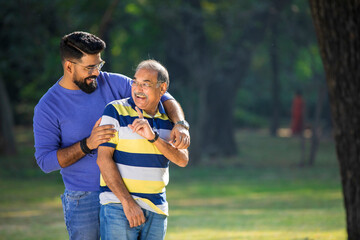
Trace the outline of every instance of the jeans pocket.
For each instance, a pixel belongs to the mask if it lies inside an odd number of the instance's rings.
[[[73,201],[82,200],[80,199],[84,198],[90,194],[92,192],[86,191],[66,191],[65,195],[68,200]]]

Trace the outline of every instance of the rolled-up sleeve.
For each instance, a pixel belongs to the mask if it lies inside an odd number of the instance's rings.
[[[166,92],[161,98],[161,102],[164,102],[168,100],[174,100],[173,96],[168,92]]]

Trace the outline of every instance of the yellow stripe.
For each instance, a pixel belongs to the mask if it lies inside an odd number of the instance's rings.
[[[143,112],[143,116],[149,118],[156,118],[164,120],[169,120],[168,116],[165,114],[161,114],[158,110],[157,113],[153,116],[152,116],[148,114],[144,111]]]
[[[114,135],[115,135],[115,136],[111,138],[108,142],[109,143],[111,143],[117,145],[119,140],[119,138],[118,131],[116,131]]]
[[[106,184],[102,176],[102,174],[100,174],[100,186],[102,187],[106,186]]]
[[[162,181],[151,181],[139,180],[129,179],[123,178],[125,184],[129,192],[143,193],[148,194],[153,194],[162,193],[165,189],[165,183]]]
[[[118,104],[115,104],[113,105],[117,111],[119,115],[126,116],[137,117],[138,115],[138,113],[130,106],[126,106]]]
[[[120,116],[127,116],[134,117],[138,117],[138,114],[136,110],[135,110],[130,106],[126,106],[119,104],[115,104],[112,106],[114,106]],[[167,115],[165,114],[161,114],[158,110],[157,113],[156,112],[155,117],[163,120],[167,120],[169,119]],[[143,114],[145,117],[152,118],[150,115],[148,115],[144,110]]]
[[[144,198],[134,198],[134,200],[140,200],[142,201],[154,210],[156,213],[164,215],[168,215],[166,214],[158,207],[149,200]]]
[[[134,153],[153,154],[162,154],[156,147],[156,146],[145,139],[119,139],[117,145],[116,150],[130,153]]]
[[[154,194],[161,193],[164,191],[165,183],[162,181],[155,181],[139,180],[129,179],[123,178],[125,184],[129,192],[134,192],[150,194]],[[100,186],[102,187],[107,186],[106,183],[103,178],[101,174],[100,177]]]

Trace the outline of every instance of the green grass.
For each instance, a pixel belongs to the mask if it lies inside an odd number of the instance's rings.
[[[207,240],[214,239],[277,240],[346,240],[345,219],[338,168],[334,150],[334,143],[328,139],[322,140],[315,166],[311,168],[297,168],[300,157],[300,141],[294,138],[273,138],[260,131],[240,131],[237,136],[240,150],[238,157],[228,158],[208,159],[196,167],[179,168],[173,165],[170,168],[170,183],[167,188],[167,194],[170,207],[166,240],[202,239]],[[9,170],[2,168],[0,182],[0,239],[68,239],[64,223],[59,195],[64,191],[59,172],[48,175],[43,174],[31,163],[26,165],[26,169],[16,170],[19,163],[5,164]],[[1,158],[0,164],[9,161],[25,161],[34,162],[33,157],[25,150],[20,153],[18,158]]]

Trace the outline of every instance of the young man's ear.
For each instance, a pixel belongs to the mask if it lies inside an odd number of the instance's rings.
[[[67,59],[64,63],[64,71],[68,72],[70,75],[73,71],[72,66],[72,63],[69,61]]]

